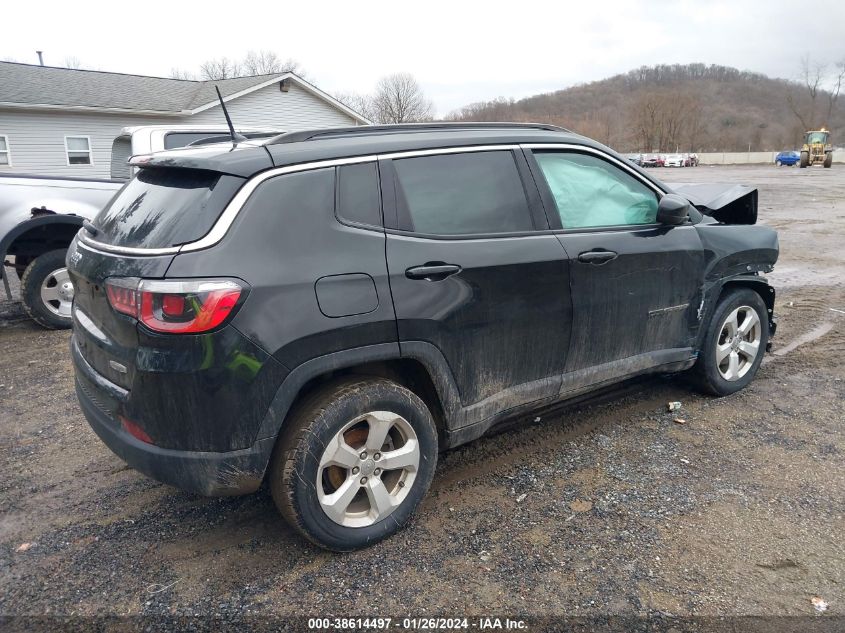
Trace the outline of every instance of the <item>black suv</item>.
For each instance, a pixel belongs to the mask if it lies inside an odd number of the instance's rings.
[[[745,387],[756,373],[773,329],[774,292],[760,273],[770,271],[778,255],[777,233],[756,223],[756,189],[697,185],[680,195],[608,148],[564,130],[541,125],[465,124],[369,127],[288,133],[255,148],[229,145],[171,151],[133,159],[140,172],[74,240],[66,260],[75,288],[72,348],[79,402],[93,429],[112,450],[133,467],[161,481],[206,495],[254,492],[266,478],[280,512],[306,537],[327,549],[348,550],[372,544],[405,524],[430,485],[440,450],[476,439],[497,423],[642,373],[691,370],[700,386],[723,396]]]

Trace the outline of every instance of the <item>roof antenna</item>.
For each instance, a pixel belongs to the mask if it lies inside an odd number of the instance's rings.
[[[221,106],[223,112],[227,122],[232,140],[234,146],[239,142],[247,141],[248,139],[235,131],[229,114],[222,96],[218,86],[215,84],[215,89],[217,93]]]

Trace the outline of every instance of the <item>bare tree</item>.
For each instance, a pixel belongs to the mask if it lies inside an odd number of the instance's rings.
[[[431,120],[434,112],[433,104],[425,96],[420,86],[411,73],[397,73],[381,78],[377,84],[375,93],[372,98],[372,107],[376,120],[381,123],[401,123]]]
[[[74,56],[66,56],[64,62],[64,67],[71,69],[81,69],[82,65],[80,59]]]
[[[352,92],[335,94],[335,98],[342,103],[371,121],[377,120],[374,110],[372,97]]]
[[[473,103],[452,112],[446,117],[447,120],[458,121],[503,121],[512,120],[517,114],[514,107],[516,102],[513,98],[499,97],[490,101]]]
[[[242,65],[239,61],[230,59],[224,56],[219,58],[208,60],[204,62],[200,65],[200,74],[202,79],[207,80],[217,80],[243,76]]]
[[[174,79],[187,80],[196,80],[196,76],[193,72],[175,67],[170,70],[170,77]]]
[[[835,74],[831,83],[830,89],[828,93],[828,102],[827,115],[825,125],[830,126],[832,121],[833,112],[841,91],[842,85],[845,80],[845,57],[835,65]]]
[[[221,57],[205,61],[200,66],[200,79],[208,80],[226,79],[236,77],[292,72],[304,78],[305,74],[299,62],[293,59],[282,60],[276,53],[268,50],[259,51],[249,51],[242,60]],[[171,76],[181,79],[194,78],[193,73],[187,72],[180,69],[172,69]]]
[[[295,73],[299,75],[303,75],[300,65],[296,60],[292,59],[283,60],[274,52],[267,50],[249,51],[245,57],[241,65],[245,75],[258,75],[291,72]]]
[[[636,134],[638,147],[645,152],[650,152],[656,149],[663,149],[660,145],[662,138],[662,118],[661,114],[662,104],[662,98],[654,93],[647,93],[640,96],[633,105],[631,112],[631,124]]]
[[[794,115],[798,118],[805,130],[811,129],[815,124],[818,97],[824,80],[826,68],[824,63],[813,63],[809,55],[803,55],[800,62],[800,80],[806,90],[806,96],[793,89],[787,91],[787,102]]]
[[[699,100],[691,94],[689,107],[687,113],[687,123],[685,132],[688,151],[695,152],[700,150],[699,146],[700,138],[706,134],[706,124],[704,121],[704,113],[703,108]]]

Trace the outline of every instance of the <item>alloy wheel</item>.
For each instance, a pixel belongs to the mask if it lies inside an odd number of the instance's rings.
[[[62,317],[69,318],[71,314],[71,309],[74,293],[74,289],[68,273],[67,268],[60,268],[47,275],[41,285],[40,292],[41,299],[47,309],[54,314]]]
[[[718,370],[722,378],[728,381],[735,381],[741,379],[752,367],[760,351],[760,346],[762,335],[762,329],[760,319],[756,311],[749,306],[741,306],[731,311],[721,326],[716,345],[716,361]]]
[[[319,502],[326,515],[334,522],[347,527],[365,527],[381,521],[399,507],[408,495],[418,472],[420,457],[420,449],[417,435],[409,422],[397,414],[386,411],[375,411],[364,414],[345,425],[329,442],[322,454],[317,472],[316,489]]]

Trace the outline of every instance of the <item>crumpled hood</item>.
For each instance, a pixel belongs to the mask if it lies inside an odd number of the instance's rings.
[[[726,224],[755,224],[757,220],[758,192],[756,188],[745,185],[731,184],[689,183],[672,184],[673,192],[687,198],[700,212]]]

